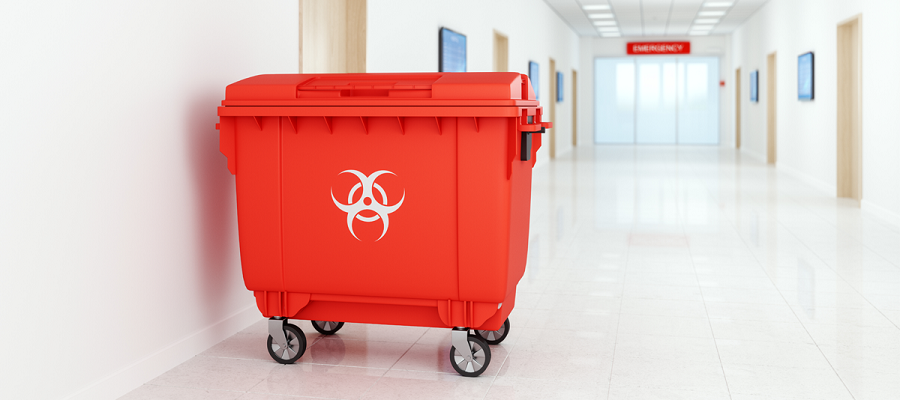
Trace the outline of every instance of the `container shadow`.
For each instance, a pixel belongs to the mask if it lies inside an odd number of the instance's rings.
[[[198,290],[206,316],[213,319],[207,323],[217,322],[237,310],[235,306],[252,303],[252,295],[244,288],[240,267],[235,186],[234,176],[227,170],[227,159],[219,150],[219,135],[214,125],[219,121],[215,111],[225,93],[216,93],[193,100],[187,119],[187,149],[195,195],[196,241],[199,247],[197,253],[197,265],[200,277]]]

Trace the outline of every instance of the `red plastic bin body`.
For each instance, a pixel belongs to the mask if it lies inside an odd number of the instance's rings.
[[[427,74],[364,74],[260,75],[229,85],[219,114],[220,146],[236,179],[237,202],[242,269],[246,287],[254,292],[262,315],[300,319],[442,327],[460,326],[497,330],[514,306],[516,285],[524,272],[527,253],[532,170],[541,135],[532,134],[531,154],[521,155],[523,132],[541,130],[541,110],[526,77],[516,73],[431,73]]]

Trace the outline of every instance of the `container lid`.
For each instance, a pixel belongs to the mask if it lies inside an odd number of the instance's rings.
[[[470,73],[428,73],[298,74],[260,75],[242,80],[227,86],[223,106],[474,106],[538,106],[528,76],[513,72],[474,72]]]

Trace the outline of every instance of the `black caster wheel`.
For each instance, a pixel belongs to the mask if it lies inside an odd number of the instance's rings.
[[[317,321],[313,320],[311,322],[315,330],[322,334],[327,335],[333,335],[344,326],[344,322],[326,321]]]
[[[495,331],[479,330],[475,330],[475,335],[484,340],[487,344],[492,345],[496,345],[501,343],[507,336],[509,332],[510,328],[510,323],[508,317],[503,324],[499,329]]]
[[[307,345],[306,339],[304,334],[300,328],[291,324],[284,324],[284,333],[287,340],[287,345],[283,347],[277,343],[273,343],[273,338],[270,334],[267,341],[267,348],[270,355],[274,360],[282,364],[292,364],[303,355],[306,349]]]
[[[479,338],[474,336],[468,336],[467,340],[473,356],[471,361],[467,361],[463,355],[453,346],[450,350],[450,360],[453,367],[460,375],[468,377],[476,377],[483,373],[487,368],[491,359],[490,349],[486,342]]]

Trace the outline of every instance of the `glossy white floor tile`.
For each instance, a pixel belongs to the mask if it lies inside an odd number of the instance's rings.
[[[283,367],[270,359],[265,349],[266,328],[263,320],[124,396],[128,399],[287,399],[292,398],[379,399],[900,399],[900,228],[861,211],[851,202],[835,198],[730,149],[711,147],[583,147],[535,170],[528,269],[520,284],[508,340],[492,349],[491,367],[479,378],[458,377],[449,364],[450,331],[444,329],[348,324],[335,336],[323,338],[305,321],[297,322],[307,334],[309,348],[297,364]]]

